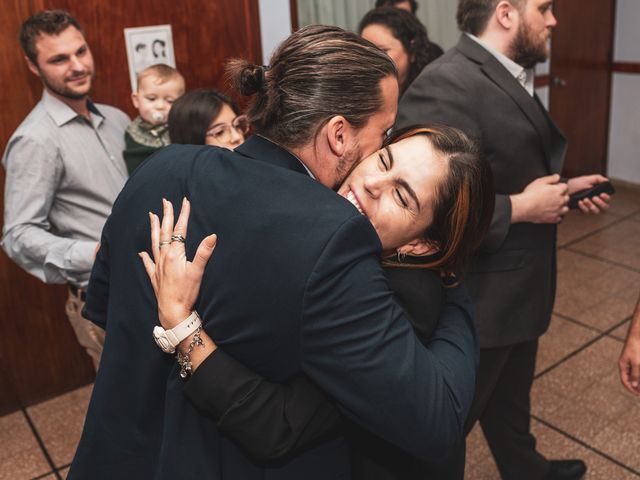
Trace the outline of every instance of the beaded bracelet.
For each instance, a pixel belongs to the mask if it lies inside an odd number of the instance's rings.
[[[200,336],[201,328],[202,327],[198,327],[195,331],[192,339],[189,345],[188,350],[184,355],[177,349],[176,359],[180,367],[180,378],[185,379],[192,373],[192,369],[191,354],[196,346],[204,346],[204,343]]]

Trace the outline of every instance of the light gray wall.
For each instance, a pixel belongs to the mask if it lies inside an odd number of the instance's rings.
[[[298,12],[301,26],[318,23],[336,25],[349,30],[355,31],[360,20],[375,4],[375,0],[298,0]],[[459,36],[455,18],[457,4],[456,0],[418,0],[419,5],[417,16],[426,27],[431,40],[440,45],[446,50],[455,44]]]
[[[417,16],[427,29],[430,40],[440,45],[445,51],[454,46],[457,42],[460,35],[456,20],[457,1],[453,0],[418,0],[419,6],[417,12]]]
[[[291,22],[290,5],[289,0],[259,0],[259,9],[263,63],[267,64],[271,55],[276,47],[291,34]]]
[[[640,74],[634,74],[614,73],[612,87],[608,171],[610,177],[638,184],[640,185]],[[640,0],[618,0],[617,5],[614,58],[615,62],[640,62]]]

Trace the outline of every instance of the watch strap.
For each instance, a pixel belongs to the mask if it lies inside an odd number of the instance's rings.
[[[197,328],[201,326],[201,320],[197,312],[194,310],[189,317],[188,317],[179,324],[170,330],[166,330],[166,334],[173,347],[175,347],[183,340],[195,332]]]

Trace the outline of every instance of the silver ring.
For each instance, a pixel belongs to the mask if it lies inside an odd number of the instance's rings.
[[[185,237],[181,236],[183,235],[176,234],[178,235],[172,235],[171,238],[171,242],[178,242],[185,243]]]
[[[160,247],[171,244],[171,241],[163,241],[159,242],[159,245]]]

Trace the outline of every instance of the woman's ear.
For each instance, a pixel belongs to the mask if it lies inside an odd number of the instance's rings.
[[[398,248],[398,252],[405,255],[410,256],[419,257],[432,255],[439,252],[439,247],[436,242],[434,242],[422,239],[416,239]]]

